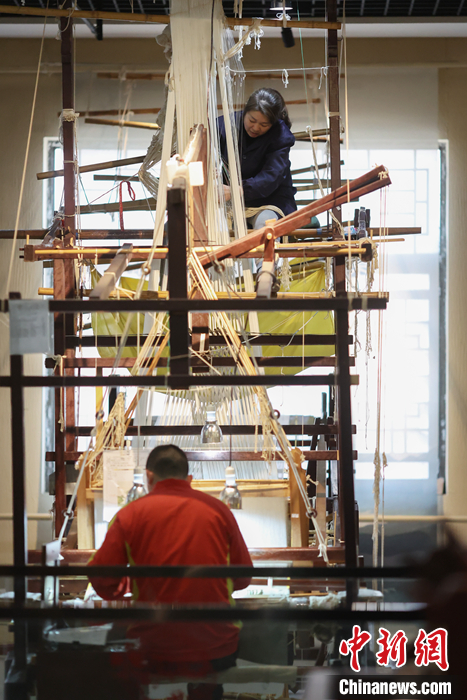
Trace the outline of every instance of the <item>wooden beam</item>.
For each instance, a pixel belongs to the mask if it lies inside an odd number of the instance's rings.
[[[335,334],[305,334],[304,336],[295,334],[247,334],[248,343],[253,346],[262,345],[278,346],[293,345],[334,345],[336,341]],[[115,347],[119,345],[114,336],[104,335],[98,335],[80,336],[72,335],[67,337],[67,347]],[[126,347],[138,347],[144,343],[147,337],[146,335],[129,335],[126,340]],[[210,334],[210,345],[217,346],[226,346],[226,341],[222,335],[214,334]],[[348,344],[353,344],[353,337],[348,335],[347,340]]]
[[[147,114],[157,114],[160,112],[160,108],[156,107],[152,107],[148,108],[132,108],[125,112],[121,109],[95,110],[77,110],[81,118],[91,117],[95,117],[118,116],[122,117],[126,114],[136,115]],[[299,99],[297,100],[289,100],[284,103],[288,106],[293,105],[303,105],[307,104],[307,99]],[[236,110],[242,108],[244,104],[235,106]],[[222,110],[222,105],[218,103],[217,108]],[[303,79],[303,72],[300,72],[300,78]],[[160,73],[161,78],[164,77],[164,73]],[[327,167],[325,163],[321,167]],[[60,113],[56,114],[59,118]]]
[[[75,407],[75,391],[73,387],[55,389],[55,447],[57,454],[55,469],[55,535],[59,535],[63,524],[66,507],[66,466],[64,456],[65,452],[76,450],[76,441],[72,431],[62,429],[74,427],[76,422]],[[70,245],[75,235],[76,225],[76,177],[74,161],[75,155],[75,125],[73,121],[62,120],[64,176],[64,222],[65,238],[57,244],[64,249]],[[61,17],[60,24],[62,78],[62,110],[74,112],[74,34],[73,19]],[[73,259],[63,259],[54,261],[54,299],[75,299],[75,271]],[[54,319],[55,345],[55,355],[65,355],[73,359],[76,350],[65,347],[65,336],[75,331],[75,321],[73,315],[55,314]],[[71,0],[66,0],[65,12],[70,13],[72,9]],[[63,375],[74,376],[74,369],[63,369]],[[55,369],[55,375],[60,375],[60,366]]]
[[[304,501],[301,495],[295,474],[293,470],[289,468],[290,496],[290,503],[291,547],[308,547],[309,541],[309,519],[307,515],[306,506]],[[306,492],[306,476],[305,472],[301,466],[301,460],[302,454],[307,459],[311,459],[319,453],[316,451],[307,451],[303,452],[296,448],[293,451],[293,456],[301,482]],[[311,454],[313,457],[307,456]]]
[[[97,11],[84,11],[76,10],[71,13],[73,18],[86,19],[94,19],[111,20],[127,22],[163,24],[169,24],[171,18],[167,15],[163,15],[132,13]],[[68,10],[50,9],[10,6],[0,5],[0,14],[10,14],[49,17],[56,17],[67,18],[71,15]],[[300,28],[325,29],[331,26],[336,29],[340,29],[341,24],[337,22],[330,24],[323,21],[305,21],[289,20],[286,26]],[[226,18],[227,23],[232,27],[240,25],[245,26],[251,26],[254,20],[249,18]],[[282,20],[262,20],[262,26],[282,28]]]
[[[335,367],[336,362],[334,356],[326,357],[312,356],[308,355],[296,357],[279,356],[273,357],[257,357],[256,361],[260,367],[290,367],[299,369],[319,366],[322,367]],[[114,365],[114,358],[100,358],[89,357],[85,358],[78,358],[71,360],[65,360],[64,367],[83,368],[88,368],[93,369],[97,367],[106,368],[112,368]],[[210,362],[214,367],[233,367],[237,365],[234,359],[230,357],[211,357]],[[135,358],[122,358],[119,363],[119,367],[132,368],[136,362]],[[158,367],[167,367],[169,363],[168,357],[159,359]],[[350,365],[355,366],[355,358],[349,358],[353,360]]]
[[[243,497],[280,497],[289,498],[289,485],[287,480],[271,480],[237,479],[236,483]],[[225,480],[193,480],[191,485],[195,489],[216,497],[218,497],[225,484]]]
[[[142,163],[146,157],[146,154],[130,158],[129,158],[110,161],[81,166],[78,166],[78,173],[93,172],[99,170],[109,169],[115,167],[121,167],[129,165]],[[36,178],[40,180],[64,176],[64,170],[55,170],[53,171],[48,171],[37,173]]]
[[[160,108],[154,107],[149,108],[133,108],[126,111],[119,109],[97,110],[77,110],[81,118],[92,117],[119,116],[123,116],[126,114],[136,115],[145,114],[157,114],[160,112]]]
[[[187,262],[186,191],[184,187],[173,187],[167,190],[167,201],[168,265],[168,291],[171,299],[186,299],[188,295]],[[189,360],[189,335],[188,314],[186,310],[169,312],[170,340],[170,374],[188,374],[190,365]]]
[[[335,298],[335,294],[332,290],[331,292],[305,292],[301,293],[285,292],[277,292],[277,299],[306,299]],[[140,299],[148,299],[159,300],[168,299],[168,292],[154,291],[143,291],[140,296]],[[361,292],[358,296],[365,299],[380,298],[389,299],[389,292]],[[121,290],[111,293],[111,298],[122,299],[122,298],[133,299],[135,294],[130,290]],[[53,288],[39,287],[37,293],[41,296],[53,296]],[[255,298],[255,292],[237,292],[236,297],[243,299],[251,299]],[[219,300],[229,299],[232,296],[227,292],[217,292],[217,296]],[[83,291],[83,298],[89,297],[91,290],[87,289]],[[321,263],[318,269],[323,268]],[[192,298],[200,298],[195,296]]]
[[[126,434],[130,435],[153,436],[165,436],[174,435],[178,436],[199,435],[202,426],[184,425],[178,426],[171,425],[167,426],[128,426]],[[337,425],[333,424],[321,424],[289,425],[291,424],[282,426],[286,434],[294,436],[298,434],[302,436],[298,442],[310,442],[310,436],[323,435],[336,435],[338,431]],[[246,425],[220,425],[221,429],[224,435],[249,435],[262,434],[262,426]],[[94,426],[78,426],[76,429],[78,436],[89,436]],[[356,434],[356,426],[352,425],[352,433]]]
[[[80,234],[80,240],[120,240],[122,237],[120,229],[81,229]],[[331,234],[331,230],[326,225],[317,229],[296,229],[287,235],[298,237],[307,237],[319,239]],[[403,236],[421,234],[423,230],[419,227],[391,227],[384,230],[386,236]],[[125,239],[152,240],[153,236],[153,229],[125,229]],[[45,229],[20,229],[17,233],[17,238],[22,239],[38,239],[42,240],[49,230]],[[15,230],[7,229],[0,230],[0,240],[4,240],[13,239]],[[368,230],[375,235],[379,234],[380,229],[376,226]],[[115,176],[108,176],[113,180]]]
[[[302,562],[306,561],[316,564],[322,564],[322,558],[317,547],[300,548],[286,547],[281,548],[249,548],[251,558],[255,561],[293,561]],[[65,549],[60,552],[63,557],[63,564],[74,565],[83,565],[83,575],[86,571],[85,567],[91,557],[96,551],[92,549],[84,550]],[[340,564],[344,563],[344,547],[329,547],[327,553],[331,564]],[[41,564],[41,550],[28,550],[28,560],[30,564]],[[325,575],[330,577],[331,572],[326,571]]]
[[[261,452],[235,450],[231,452],[228,450],[203,450],[185,450],[188,461],[249,461],[264,462]],[[336,461],[339,453],[335,450],[316,451],[304,450],[303,454],[306,460],[308,459]],[[77,461],[83,453],[79,451],[65,452],[65,461]],[[278,451],[273,453],[272,461],[284,461],[282,455]],[[46,461],[55,461],[55,452],[46,452]],[[353,457],[357,458],[357,453],[354,451]]]
[[[34,262],[46,260],[84,259],[88,260],[101,259],[112,259],[119,250],[118,246],[100,247],[67,247],[66,249],[24,245],[24,261],[29,262]],[[349,255],[349,245],[343,242],[335,241],[310,241],[305,243],[287,244],[276,244],[276,251],[280,258],[310,258],[344,256]],[[207,246],[196,250],[204,262],[207,255],[206,250],[211,254],[211,258],[222,255],[222,259],[229,257],[252,258],[263,257],[264,247],[259,244],[243,251],[241,245],[231,244],[231,255],[226,254],[226,246]],[[165,259],[168,255],[168,247],[152,248],[148,247],[134,247],[132,257],[133,261],[145,261],[151,254],[154,259]],[[352,255],[362,255],[367,252],[365,247],[358,241],[352,241],[350,247]],[[125,232],[122,230],[121,238],[125,239]],[[250,234],[248,238],[253,238],[256,234]],[[244,239],[239,239],[240,244]]]

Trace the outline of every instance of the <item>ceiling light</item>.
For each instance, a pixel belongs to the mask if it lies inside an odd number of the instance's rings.
[[[144,474],[142,468],[136,468],[134,472],[134,477],[133,484],[131,488],[128,492],[126,499],[126,503],[129,503],[138,499],[143,496],[147,495],[148,492],[144,484]]]
[[[285,0],[285,4],[279,0],[272,0],[270,6],[270,11],[273,11],[277,12],[291,10],[294,8],[289,0]]]
[[[201,431],[201,442],[205,444],[219,443],[222,442],[223,438],[222,432],[218,424],[214,407],[211,407],[210,410],[207,410],[207,417],[204,425]]]
[[[231,466],[227,466],[225,472],[226,484],[220,494],[220,500],[233,510],[242,509],[242,498],[237,486],[235,478],[235,469]]]

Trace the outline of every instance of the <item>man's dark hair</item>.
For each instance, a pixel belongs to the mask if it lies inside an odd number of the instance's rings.
[[[179,447],[170,444],[168,445],[161,445],[152,450],[147,458],[146,469],[154,473],[160,479],[174,478],[181,479],[186,479],[188,472],[188,461],[185,453]]]
[[[249,111],[258,111],[265,116],[273,126],[279,119],[283,120],[287,127],[291,128],[291,123],[287,108],[282,96],[277,90],[270,88],[260,88],[251,94],[245,106],[243,113],[244,117]]]

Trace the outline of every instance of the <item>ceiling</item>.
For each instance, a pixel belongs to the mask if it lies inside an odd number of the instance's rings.
[[[458,18],[467,18],[467,0],[337,0],[338,14],[342,18],[345,3],[345,13],[347,18]],[[135,12],[151,14],[169,14],[170,0],[79,0],[79,9],[84,10],[99,10],[109,12]],[[292,0],[293,8],[289,13],[294,19],[298,17],[302,19],[309,18],[324,19],[326,0]],[[270,9],[270,0],[243,0],[243,17],[274,17],[274,13]],[[5,4],[30,7],[46,7],[46,0],[6,0]],[[234,16],[234,0],[222,0],[226,16]],[[52,1],[49,6],[54,6]]]

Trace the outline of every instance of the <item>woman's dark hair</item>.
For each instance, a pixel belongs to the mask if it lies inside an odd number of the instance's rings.
[[[277,90],[269,88],[260,88],[252,93],[245,106],[243,113],[244,117],[249,112],[254,111],[258,111],[265,116],[273,126],[279,119],[283,120],[287,127],[291,128],[291,123],[286,105],[282,96]]]
[[[186,455],[178,446],[170,445],[161,445],[152,450],[148,457],[146,465],[146,469],[153,472],[159,479],[175,478],[182,479],[186,479],[188,472],[188,463]]]

